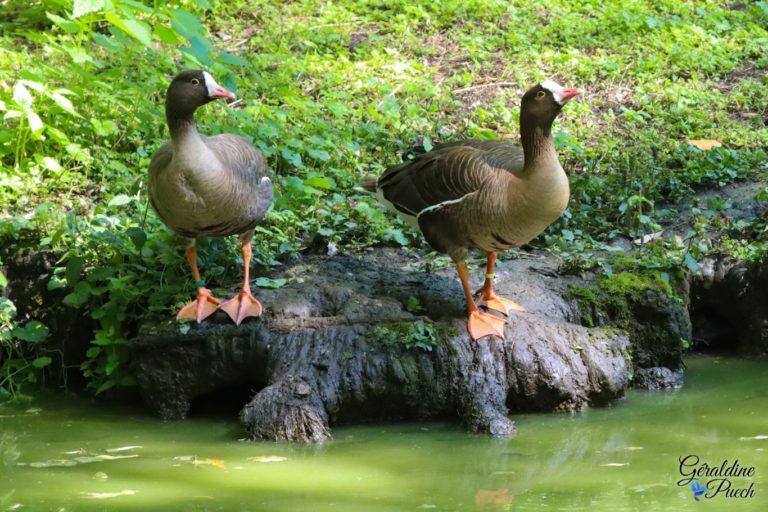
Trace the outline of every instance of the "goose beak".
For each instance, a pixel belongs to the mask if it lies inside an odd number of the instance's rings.
[[[583,93],[583,90],[576,88],[571,88],[569,89],[562,89],[556,97],[556,100],[562,105],[577,96]]]
[[[209,97],[213,99],[225,99],[234,100],[236,97],[236,95],[223,87],[216,85],[214,88],[213,92],[209,93]]]

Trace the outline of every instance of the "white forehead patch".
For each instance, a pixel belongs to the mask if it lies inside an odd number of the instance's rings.
[[[213,78],[207,71],[203,71],[203,74],[206,87],[209,96],[213,94],[219,86]]]
[[[552,80],[548,79],[540,83],[541,87],[551,92],[554,98],[559,104],[563,105],[563,96],[564,88],[557,83]]]

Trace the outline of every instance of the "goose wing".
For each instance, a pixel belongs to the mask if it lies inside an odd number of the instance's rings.
[[[432,210],[460,201],[476,192],[499,172],[496,168],[492,167],[482,158],[481,151],[468,146],[453,146],[435,150],[418,156],[410,161],[388,169],[377,181],[377,187],[384,198],[400,213],[410,216],[416,216],[428,210]]]

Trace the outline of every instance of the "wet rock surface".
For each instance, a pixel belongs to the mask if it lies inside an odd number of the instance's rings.
[[[249,320],[237,327],[218,316],[183,333],[177,323],[144,327],[142,335],[130,343],[135,375],[146,402],[164,418],[185,418],[195,397],[234,384],[250,385],[256,392],[239,416],[253,439],[319,441],[329,437],[332,424],[390,419],[458,417],[471,431],[507,436],[516,430],[508,412],[577,410],[590,405],[604,405],[621,396],[629,383],[628,337],[615,329],[588,328],[571,322],[579,316],[573,305],[562,297],[563,282],[551,274],[552,261],[538,258],[504,262],[497,273],[497,291],[525,305],[527,312],[512,315],[507,323],[505,340],[492,336],[473,343],[466,334],[463,295],[451,267],[426,274],[419,259],[404,257],[398,251],[378,250],[362,255],[308,258],[273,277],[289,277],[289,284],[277,290],[259,290],[258,295],[268,309],[262,318]],[[430,326],[432,350],[409,347],[410,326],[420,321]],[[406,311],[408,302],[417,314]]]
[[[704,262],[699,273],[691,280],[691,314],[695,327],[693,335],[697,346],[701,349],[738,353],[744,355],[768,355],[768,262],[739,262],[727,257],[711,258]]]

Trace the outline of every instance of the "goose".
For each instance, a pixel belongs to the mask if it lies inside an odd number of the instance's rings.
[[[248,140],[238,135],[224,134],[208,137],[199,135],[193,115],[197,108],[216,99],[235,99],[234,94],[218,84],[208,72],[203,70],[187,70],[178,74],[169,85],[166,95],[165,110],[170,136],[152,156],[149,167],[149,195],[151,204],[160,219],[172,230],[187,241],[185,252],[197,288],[196,299],[182,308],[176,319],[189,318],[200,322],[218,309],[223,309],[238,326],[246,317],[259,317],[262,312],[262,305],[251,293],[249,282],[249,270],[252,251],[251,244],[255,226],[262,221],[273,199],[274,192],[265,158]],[[237,234],[239,239],[243,261],[243,285],[239,293],[225,303],[214,296],[201,277],[197,264],[196,239],[202,236],[223,237]]]
[[[568,179],[558,159],[551,133],[552,124],[566,103],[583,92],[578,88],[564,88],[552,80],[545,80],[529,89],[522,97],[520,112],[521,146],[509,142],[469,140],[442,144],[401,164],[387,169],[381,176],[364,178],[360,185],[366,190],[376,194],[384,204],[421,232],[431,247],[450,256],[454,263],[463,289],[468,311],[467,330],[473,341],[492,334],[503,338],[505,320],[489,312],[480,311],[473,295],[479,295],[481,305],[507,316],[513,311],[524,311],[523,307],[513,301],[495,294],[493,286],[494,268],[498,252],[523,245],[537,236],[563,213],[569,200],[569,186]],[[483,286],[473,294],[469,286],[469,273],[466,260],[469,249],[478,249],[487,253],[487,268]]]

